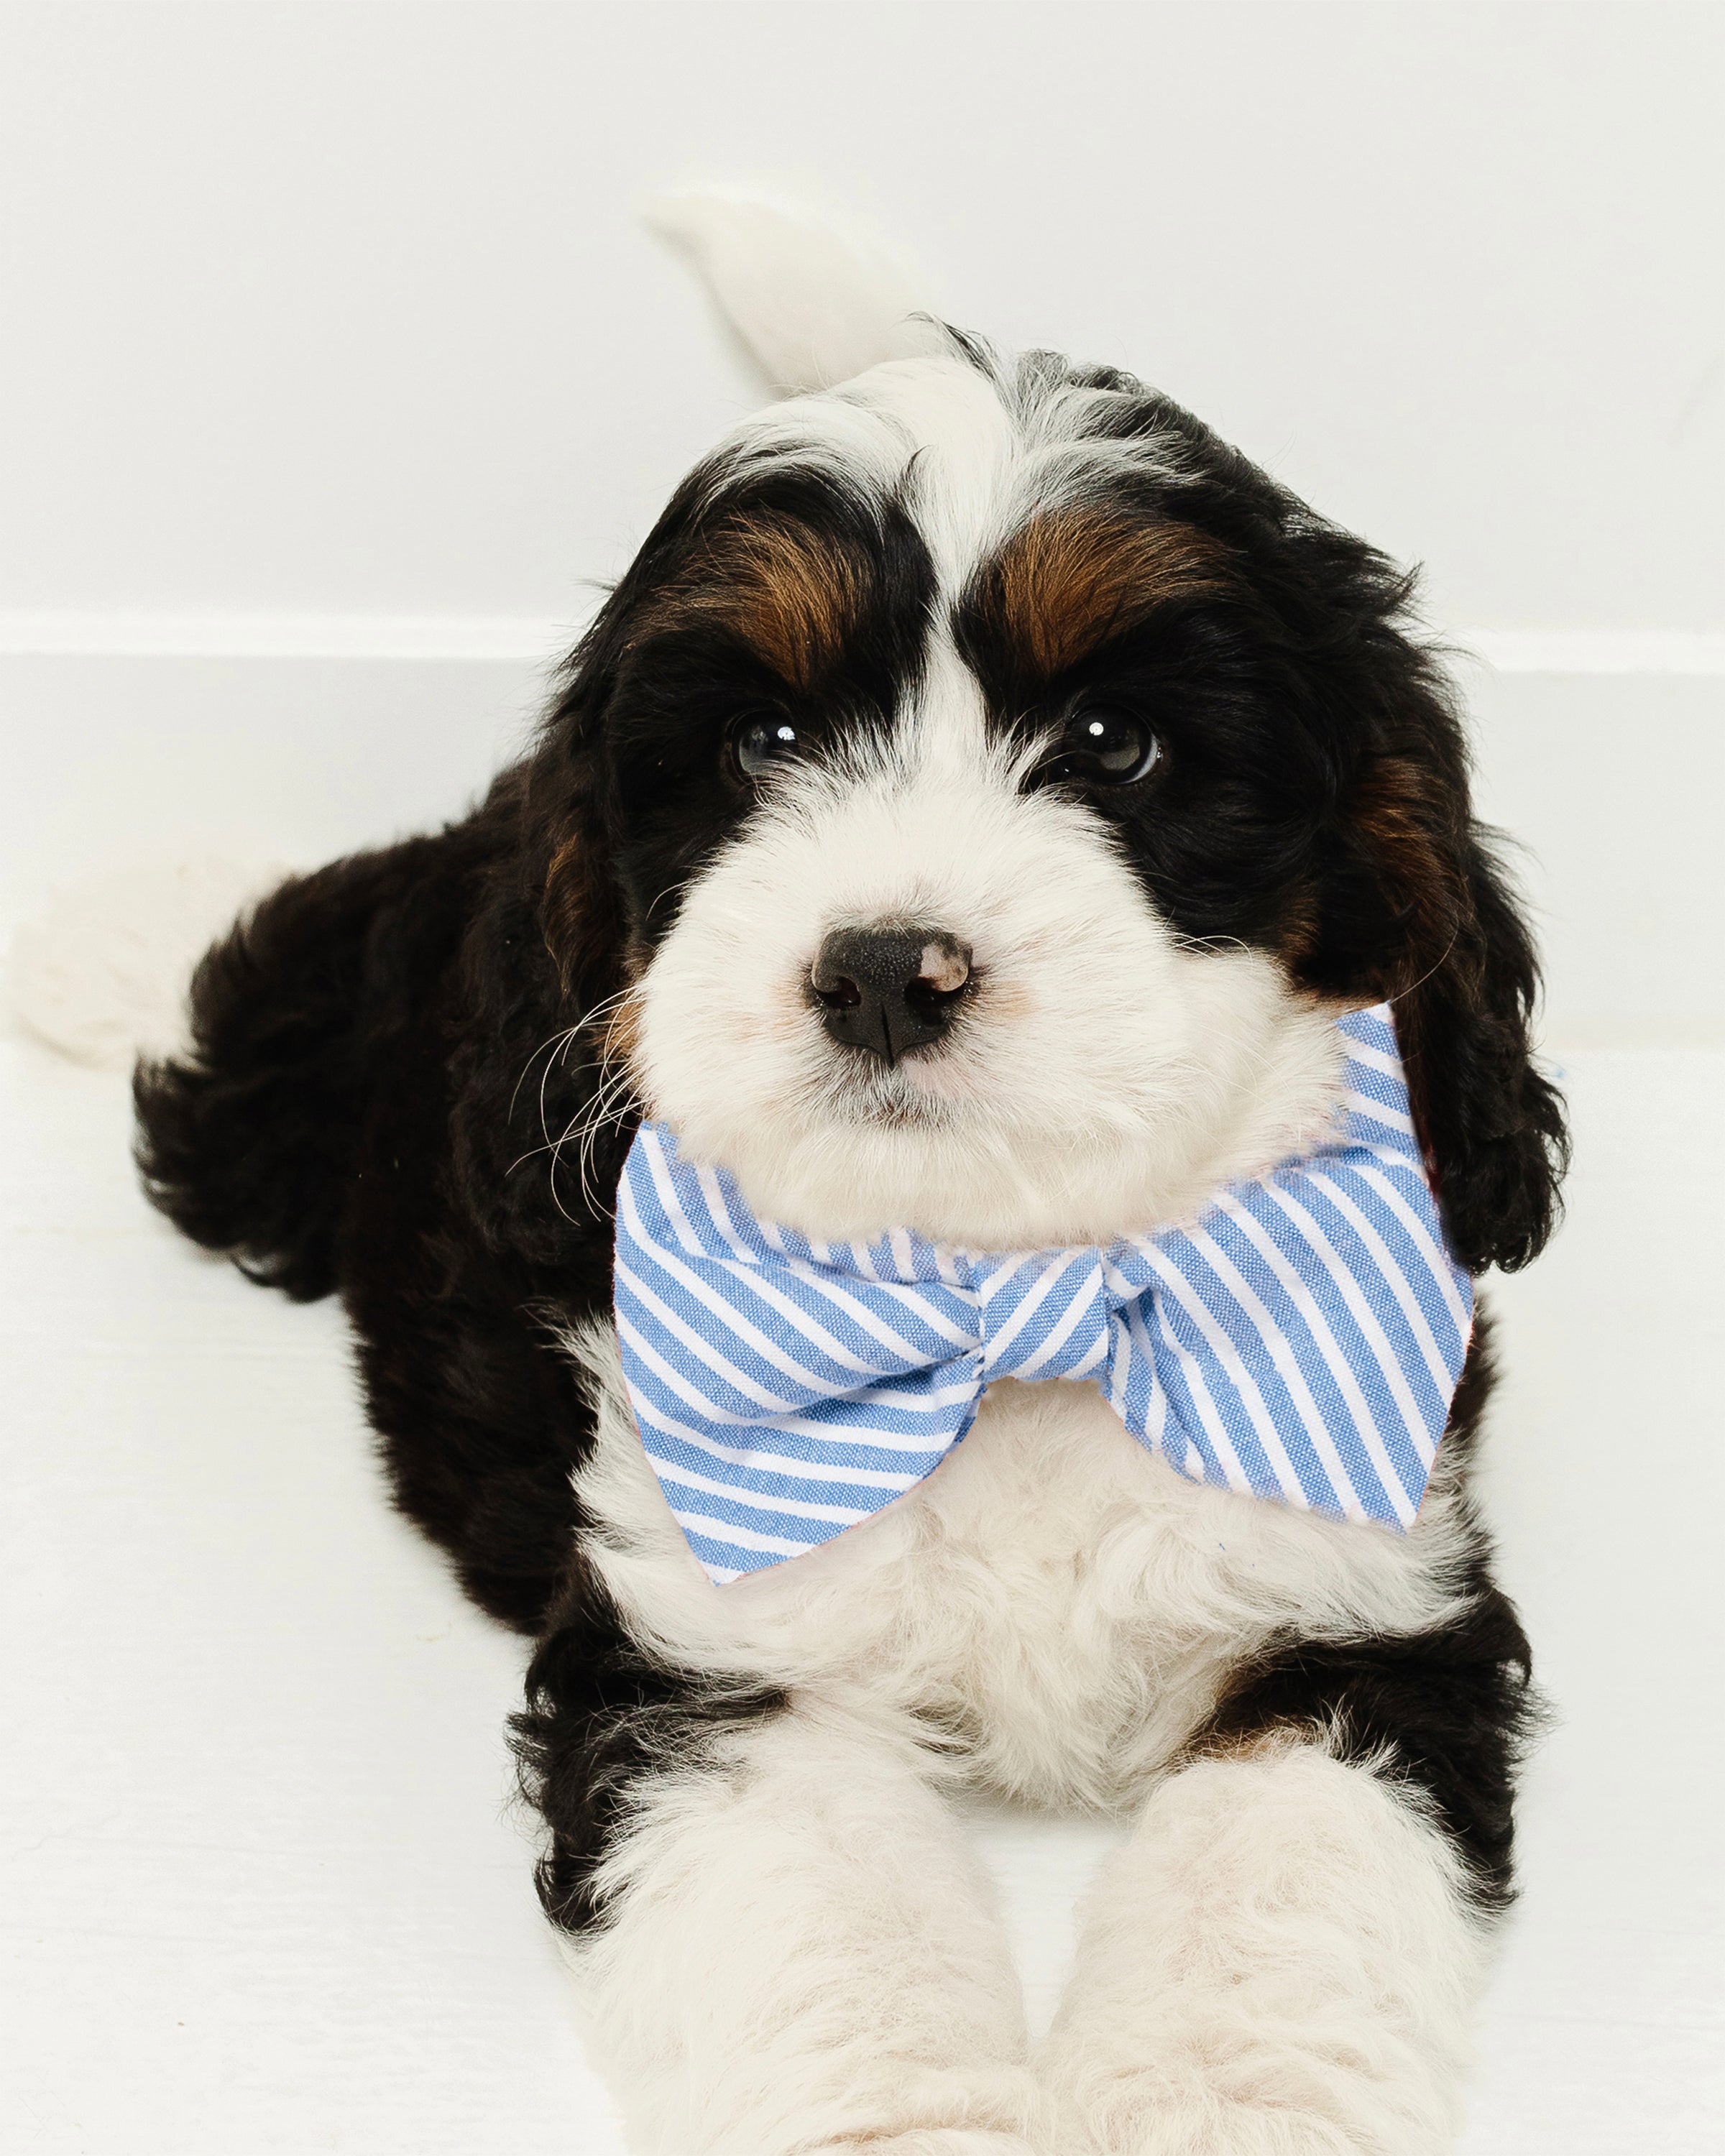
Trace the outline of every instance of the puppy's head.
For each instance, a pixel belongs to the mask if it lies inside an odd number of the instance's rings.
[[[1532,951],[1471,819],[1461,736],[1432,667],[1399,627],[1408,586],[1382,556],[1321,521],[1177,407],[1126,377],[1034,355],[1009,367],[958,338],[947,355],[900,362],[762,414],[684,485],[582,646],[535,772],[549,832],[542,922],[578,1002],[630,982],[630,1060],[639,1094],[694,1155],[729,1167],[757,1211],[829,1237],[902,1225],[979,1247],[1092,1240],[1173,1218],[1224,1179],[1259,1171],[1314,1135],[1328,1111],[1338,1010],[1393,996],[1422,1132],[1463,1261],[1522,1263],[1549,1231],[1563,1128],[1557,1101],[1527,1060]]]

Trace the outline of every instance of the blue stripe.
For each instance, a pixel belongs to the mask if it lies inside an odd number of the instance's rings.
[[[821,1481],[829,1471],[849,1467],[887,1476],[906,1485],[923,1478],[944,1458],[949,1442],[943,1427],[936,1443],[926,1450],[895,1450],[768,1424],[735,1427],[715,1424],[701,1433],[713,1445],[742,1452],[752,1443],[762,1455],[792,1459],[808,1466],[810,1481]],[[698,1428],[695,1418],[672,1397],[655,1391],[649,1370],[639,1385],[630,1376],[630,1387],[643,1426],[643,1442],[653,1449],[691,1444],[667,1423],[685,1430]],[[762,1471],[716,1458],[711,1471],[719,1479]],[[691,1452],[707,1458],[697,1445]]]
[[[741,1545],[720,1541],[680,1522],[691,1550],[711,1573],[747,1573],[766,1569],[787,1560],[778,1553],[749,1549]]]
[[[941,1455],[908,1458],[899,1474],[896,1488],[877,1484],[825,1480],[817,1476],[793,1476],[775,1470],[716,1460],[696,1445],[655,1427],[642,1435],[655,1461],[714,1481],[730,1480],[738,1490],[787,1500],[795,1503],[834,1506],[862,1514],[880,1509],[880,1504],[925,1477]]]
[[[809,1513],[799,1514],[750,1506],[743,1496],[726,1497],[696,1488],[686,1482],[673,1480],[667,1484],[667,1494],[675,1499],[675,1509],[680,1513],[691,1512],[713,1522],[743,1528],[754,1533],[793,1543],[805,1543],[829,1537],[848,1523],[827,1522]]]

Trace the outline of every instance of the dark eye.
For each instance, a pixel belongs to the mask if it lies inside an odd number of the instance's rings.
[[[1072,779],[1094,785],[1123,786],[1144,778],[1158,760],[1162,751],[1157,737],[1142,720],[1122,706],[1086,702],[1076,708],[1067,718],[1060,744],[1041,775],[1045,780]]]
[[[797,730],[786,718],[773,713],[756,713],[737,723],[731,733],[732,750],[739,772],[749,778],[757,776],[773,762],[796,754],[801,745]]]

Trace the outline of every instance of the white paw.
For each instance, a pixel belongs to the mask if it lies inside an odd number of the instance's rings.
[[[1354,2117],[1346,2123],[1296,2105],[1245,2101],[1187,2087],[1172,2090],[1165,2082],[1133,2076],[1106,2092],[1093,2091],[1081,2109],[1076,2103],[1068,2109],[1059,2142],[1060,2156],[1435,2156],[1451,2145],[1446,2133],[1435,2127],[1429,2131],[1383,2118],[1373,2120]]]
[[[927,2127],[901,2133],[850,2138],[825,2143],[808,2156],[1039,2156],[1032,2143],[1014,2134],[969,2127]]]
[[[1123,2132],[1091,2144],[1105,2156],[1365,2156],[1360,2143],[1330,2123],[1307,2114],[1266,2111],[1219,2102],[1213,2107],[1188,2107],[1135,2121]]]

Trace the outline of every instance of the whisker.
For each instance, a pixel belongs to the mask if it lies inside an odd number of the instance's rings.
[[[538,1057],[548,1048],[554,1052],[568,1040],[572,1034],[579,1029],[577,1026],[550,1036],[533,1050],[525,1063],[511,1094],[506,1121],[512,1118],[521,1088]]]

